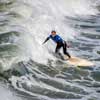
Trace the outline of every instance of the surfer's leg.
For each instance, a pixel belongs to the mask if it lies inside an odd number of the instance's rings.
[[[60,50],[62,46],[62,45],[57,44],[55,51],[56,54],[60,56],[61,59],[64,59],[61,53],[60,54]]]
[[[63,53],[69,57],[70,59],[71,57],[70,55],[67,51],[67,46],[66,41],[63,45]]]
[[[55,50],[55,53],[59,53],[59,51],[61,47],[60,45],[59,47],[58,43]]]

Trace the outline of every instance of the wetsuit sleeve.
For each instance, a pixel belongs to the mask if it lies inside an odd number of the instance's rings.
[[[66,41],[64,41],[64,43],[68,49],[70,47]]]
[[[50,35],[49,37],[47,37],[45,41],[42,43],[44,44],[50,39]]]

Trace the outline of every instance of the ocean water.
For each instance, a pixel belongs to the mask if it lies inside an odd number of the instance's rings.
[[[100,0],[0,0],[0,100],[100,100]],[[51,52],[54,52],[56,44],[50,40],[44,46],[42,44],[46,37],[50,34],[51,30],[56,30],[59,35],[70,44],[70,48],[68,48],[68,52],[73,55],[89,60],[96,64],[93,66],[85,67],[81,67],[69,65],[64,61],[62,61],[53,56]]]

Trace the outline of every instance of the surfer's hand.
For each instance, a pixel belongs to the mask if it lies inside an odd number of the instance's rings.
[[[69,44],[68,46],[67,44],[67,48],[70,48]]]
[[[70,43],[67,43],[67,48],[70,48],[71,47]]]

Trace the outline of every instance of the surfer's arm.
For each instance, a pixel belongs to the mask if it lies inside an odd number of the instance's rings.
[[[69,48],[70,48],[70,45],[66,43],[66,47]]]
[[[50,38],[51,37],[47,37],[45,41],[42,43],[45,44]]]
[[[70,48],[70,45],[65,41],[64,41],[66,45],[67,48]]]

